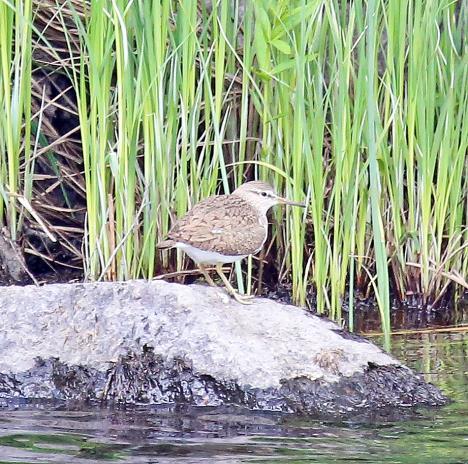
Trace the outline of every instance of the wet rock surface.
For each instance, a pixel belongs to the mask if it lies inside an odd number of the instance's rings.
[[[239,305],[220,290],[198,285],[184,286],[162,282],[133,281],[124,283],[65,284],[40,287],[5,287],[0,295],[0,397],[5,405],[13,399],[48,399],[64,401],[89,401],[107,404],[186,404],[198,406],[240,405],[253,409],[302,413],[323,416],[339,417],[411,406],[444,404],[446,400],[438,390],[365,339],[354,336],[350,338],[332,322],[311,315],[302,309],[261,299],[248,306]]]

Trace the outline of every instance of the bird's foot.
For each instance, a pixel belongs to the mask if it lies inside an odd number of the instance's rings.
[[[236,291],[224,274],[222,270],[222,264],[218,263],[216,266],[216,270],[219,276],[222,280],[226,288],[226,291],[238,302],[242,304],[250,304],[252,303],[251,299],[255,297],[251,295],[242,295],[236,292]]]
[[[252,304],[254,296],[252,295],[242,295],[236,292],[232,292],[231,295],[236,301],[242,304]]]

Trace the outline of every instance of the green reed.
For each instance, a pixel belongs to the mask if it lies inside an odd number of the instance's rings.
[[[31,134],[31,26],[32,11],[31,0],[27,0],[23,2],[10,2],[6,0],[0,0],[0,7],[0,224],[7,224],[10,236],[14,240],[18,239],[21,226],[21,217],[18,213],[18,195],[24,196],[29,202],[32,188],[32,169],[30,140]]]
[[[311,305],[310,292],[315,294],[316,310],[343,322],[343,304],[348,304],[347,322],[352,329],[355,293],[375,296],[381,310],[383,331],[389,333],[390,288],[403,300],[416,293],[428,304],[437,300],[455,283],[455,288],[464,289],[468,267],[467,190],[468,97],[466,47],[462,30],[468,8],[449,2],[404,0],[342,2],[317,0],[230,2],[92,0],[84,17],[74,13],[81,50],[80,61],[67,69],[77,94],[87,195],[87,212],[84,254],[86,276],[91,279],[151,278],[168,270],[183,269],[191,265],[180,252],[156,253],[155,244],[167,233],[173,220],[203,198],[215,193],[229,193],[239,184],[254,177],[272,182],[279,192],[295,200],[308,200],[307,212],[292,208],[274,209],[270,252],[265,258],[276,267],[280,282],[291,282],[294,301]],[[22,136],[28,137],[27,98],[27,57],[19,59],[11,47],[25,47],[24,30],[13,24],[18,12],[5,0],[0,1],[1,108],[0,171],[1,180],[0,219],[16,225],[15,199],[4,192],[17,192],[21,182],[18,165]],[[250,292],[261,286],[262,263],[250,260],[236,269],[237,286]],[[23,86],[22,100],[12,105],[10,84],[18,74]]]
[[[274,212],[275,261],[281,277],[291,279],[294,298],[305,304],[309,287],[315,288],[318,310],[340,321],[345,293],[349,293],[349,323],[352,328],[354,290],[374,293],[381,309],[384,330],[389,331],[389,267],[395,287],[403,299],[413,286],[432,299],[448,282],[441,276],[466,268],[466,250],[461,246],[464,233],[463,173],[466,136],[461,101],[466,100],[460,28],[451,5],[441,7],[432,2],[424,9],[409,0],[400,9],[395,2],[376,3],[308,2],[247,2],[242,16],[225,1],[199,7],[189,1],[123,4],[103,1],[93,2],[100,27],[91,21],[82,29],[84,45],[81,78],[83,91],[96,78],[108,77],[96,86],[96,98],[102,98],[102,114],[82,107],[84,120],[93,114],[91,128],[103,125],[101,133],[86,137],[91,151],[100,147],[101,175],[90,183],[94,208],[89,209],[89,250],[102,250],[103,256],[89,274],[95,278],[112,262],[118,278],[149,277],[169,265],[168,256],[155,256],[154,244],[166,233],[172,220],[208,194],[228,192],[243,180],[243,172],[254,172],[291,197],[310,199],[306,217],[295,209]],[[111,59],[103,59],[102,43],[114,51]],[[252,289],[252,265],[250,260],[245,284]],[[455,166],[456,174],[447,182],[447,166]],[[186,265],[182,255],[176,256],[178,269]],[[94,49],[88,38],[95,34],[98,47]],[[89,161],[90,179],[97,173]],[[433,183],[436,165],[440,182]],[[103,69],[89,67],[100,60]],[[243,287],[242,276],[238,271],[238,286]],[[451,152],[453,163],[442,154]],[[90,143],[101,138],[106,144]],[[116,79],[111,88],[110,75]]]

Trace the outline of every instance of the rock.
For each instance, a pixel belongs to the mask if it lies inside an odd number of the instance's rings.
[[[26,272],[27,267],[21,250],[17,243],[12,240],[9,236],[7,229],[5,228],[0,229],[0,286],[3,285],[23,283],[29,283],[31,280]]]
[[[258,298],[250,305],[240,305],[220,290],[200,285],[185,286],[158,281],[131,281],[114,283],[57,284],[40,287],[4,287],[0,294],[0,397],[5,401],[13,398],[69,400],[89,400],[134,403],[178,403],[213,406],[232,404],[256,409],[306,413],[315,415],[340,416],[389,407],[443,404],[446,400],[434,386],[426,383],[405,366],[363,338],[347,336],[336,324],[296,307]]]

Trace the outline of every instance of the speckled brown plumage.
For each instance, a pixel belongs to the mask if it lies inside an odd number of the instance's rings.
[[[235,194],[229,195],[212,196],[195,205],[186,215],[175,223],[168,235],[168,240],[159,244],[158,248],[165,248],[173,246],[174,242],[181,242],[195,247],[205,251],[214,251],[222,254],[236,256],[254,254],[261,248],[266,237],[266,229],[267,223],[259,217],[257,211],[246,200]]]

